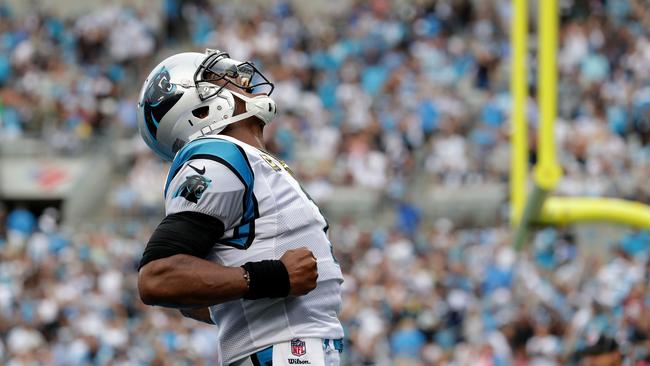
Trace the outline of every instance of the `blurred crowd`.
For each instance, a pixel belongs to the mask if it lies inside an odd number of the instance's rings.
[[[548,229],[537,232],[526,255],[518,255],[512,250],[509,228],[460,229],[444,218],[433,225],[419,227],[414,236],[405,235],[398,226],[363,230],[350,219],[332,227],[335,254],[344,270],[343,304],[341,315],[346,334],[346,348],[342,355],[345,365],[541,366],[582,365],[589,349],[597,355],[613,351],[627,366],[650,366],[650,232],[633,230],[602,255],[581,255],[572,231]],[[214,365],[218,363],[215,328],[180,316],[176,311],[145,307],[137,297],[137,267],[144,244],[156,223],[141,221],[108,223],[91,231],[58,228],[56,209],[47,209],[39,218],[23,208],[1,215],[4,235],[0,236],[0,363],[8,366],[63,365]],[[596,347],[605,341],[609,348]]]
[[[437,0],[352,2],[348,8],[311,11],[309,4],[296,7],[278,0],[267,6],[235,6],[223,2],[165,0],[161,8],[105,6],[71,19],[62,19],[39,12],[16,18],[8,6],[0,6],[0,137],[8,139],[24,136],[39,136],[55,149],[74,152],[86,143],[107,142],[105,136],[136,136],[135,102],[143,77],[155,63],[175,51],[221,47],[235,58],[255,61],[276,84],[275,96],[281,114],[267,132],[272,149],[293,165],[305,182],[333,185],[356,185],[373,189],[399,191],[414,171],[438,183],[455,185],[507,180],[510,100],[509,93],[509,1]],[[559,187],[561,194],[630,197],[646,202],[650,200],[650,189],[644,179],[650,175],[650,38],[647,32],[650,16],[642,0],[574,0],[561,2],[557,134],[560,159],[566,174]],[[529,57],[530,98],[527,111],[531,135],[531,163],[535,163],[534,140],[537,124],[536,91],[535,22],[533,18]]]
[[[117,213],[134,212],[143,216],[127,223],[119,220],[88,231],[57,227],[58,213],[50,210],[37,217],[24,209],[0,210],[0,347],[0,363],[9,365],[214,364],[217,356],[211,341],[215,330],[168,311],[145,309],[137,298],[134,266],[152,229],[151,215],[161,203],[158,191],[167,168],[147,150],[137,133],[135,106],[144,75],[165,56],[178,51],[221,47],[237,59],[254,61],[275,84],[278,119],[267,128],[268,147],[291,165],[308,188],[321,193],[315,199],[325,199],[342,185],[382,191],[399,202],[413,179],[454,186],[507,181],[509,160],[509,0],[352,1],[348,8],[313,11],[278,0],[267,6],[234,6],[226,2],[164,0],[162,8],[108,5],[68,19],[37,11],[20,17],[0,0],[0,142],[35,136],[60,154],[74,154],[101,143],[126,149],[130,158],[119,167],[123,175],[109,197]],[[529,257],[517,255],[510,249],[507,228],[463,229],[443,219],[433,225],[397,223],[367,231],[352,219],[333,226],[332,236],[346,276],[343,316],[349,340],[344,356],[349,365],[563,365],[583,356],[579,351],[613,347],[630,360],[647,359],[650,338],[649,233],[635,232],[620,240],[607,260],[580,258],[572,233],[548,229],[537,234]],[[570,0],[561,2],[557,127],[558,156],[566,173],[559,186],[560,194],[622,197],[650,203],[650,13],[642,0]],[[531,18],[530,91],[527,114],[531,135],[530,163],[535,163],[536,99],[535,21]],[[386,207],[401,213],[400,205]]]
[[[138,69],[139,62],[149,63],[156,44],[145,15],[126,8],[108,7],[74,19],[62,19],[36,11],[21,17],[14,16],[9,6],[0,1],[0,139],[9,140],[24,137],[36,137],[59,152],[78,152],[84,143],[95,142],[95,138],[109,135],[110,128],[118,122],[135,128],[135,104],[134,95],[139,87],[127,81]]]
[[[216,330],[205,324],[184,318],[177,311],[148,308],[139,299],[137,289],[137,266],[145,243],[154,227],[143,222],[114,223],[89,231],[60,229],[57,225],[58,211],[49,208],[38,218],[25,209],[16,209],[2,216],[4,229],[0,239],[0,364],[10,366],[155,365],[217,365],[219,360],[215,344]]]
[[[345,298],[342,314],[351,348],[346,356],[350,365],[483,365],[487,366],[524,365],[546,366],[565,365],[593,365],[585,362],[596,343],[605,340],[616,344],[619,360],[626,365],[647,365],[650,361],[650,236],[647,231],[628,234],[606,256],[580,255],[572,232],[549,229],[537,232],[528,255],[519,255],[512,249],[510,232],[507,227],[476,229],[457,229],[450,221],[443,219],[409,239],[397,230],[378,229],[365,232],[347,224],[335,239],[339,261],[347,271],[344,284]],[[611,353],[613,349],[596,349],[596,355]],[[606,365],[623,365],[615,362]]]

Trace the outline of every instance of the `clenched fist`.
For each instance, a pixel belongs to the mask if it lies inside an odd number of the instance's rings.
[[[304,295],[316,288],[316,283],[318,276],[317,262],[312,252],[303,246],[302,248],[288,250],[280,259],[285,266],[289,275],[290,285],[289,296],[299,296]]]

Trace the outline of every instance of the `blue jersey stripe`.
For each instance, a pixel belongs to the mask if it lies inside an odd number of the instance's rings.
[[[273,355],[273,347],[271,346],[256,353],[252,355],[251,356],[251,360],[254,366],[270,366],[272,365]]]
[[[171,181],[185,163],[191,159],[196,158],[196,155],[206,155],[216,157],[225,160],[238,174],[247,187],[252,188],[254,179],[253,171],[243,151],[235,144],[229,141],[218,139],[197,139],[184,146],[177,154],[170,169],[167,179],[165,189],[165,195],[166,197],[168,187]]]

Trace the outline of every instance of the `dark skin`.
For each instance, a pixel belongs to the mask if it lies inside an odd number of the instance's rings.
[[[183,254],[178,254],[173,256],[152,261],[148,263],[140,269],[138,280],[138,288],[141,299],[146,304],[180,308],[183,315],[201,321],[213,324],[207,307],[242,298],[248,292],[248,286],[244,276],[245,270],[240,267],[228,267],[200,258]],[[311,251],[303,247],[285,252],[280,258],[289,273],[290,290],[289,295],[294,297],[304,295],[315,289],[318,276],[316,259]],[[264,149],[263,130],[264,124],[255,117],[250,117],[230,125],[221,133],[258,148]],[[245,103],[236,97],[235,115],[245,112]],[[237,92],[246,93],[236,88]]]

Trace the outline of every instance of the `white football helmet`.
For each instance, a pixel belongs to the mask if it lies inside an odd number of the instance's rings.
[[[277,113],[275,102],[270,98],[274,85],[250,62],[242,62],[231,59],[227,53],[208,49],[205,54],[192,52],[176,54],[166,59],[156,66],[146,79],[139,96],[138,107],[138,125],[141,136],[152,150],[165,160],[173,160],[175,153],[188,142],[202,136],[219,133],[228,125],[252,116],[256,117],[265,124],[269,123]],[[235,115],[235,96],[244,101],[246,106],[246,112]],[[258,95],[251,97],[235,91],[237,89]],[[235,87],[226,88],[227,84]]]

